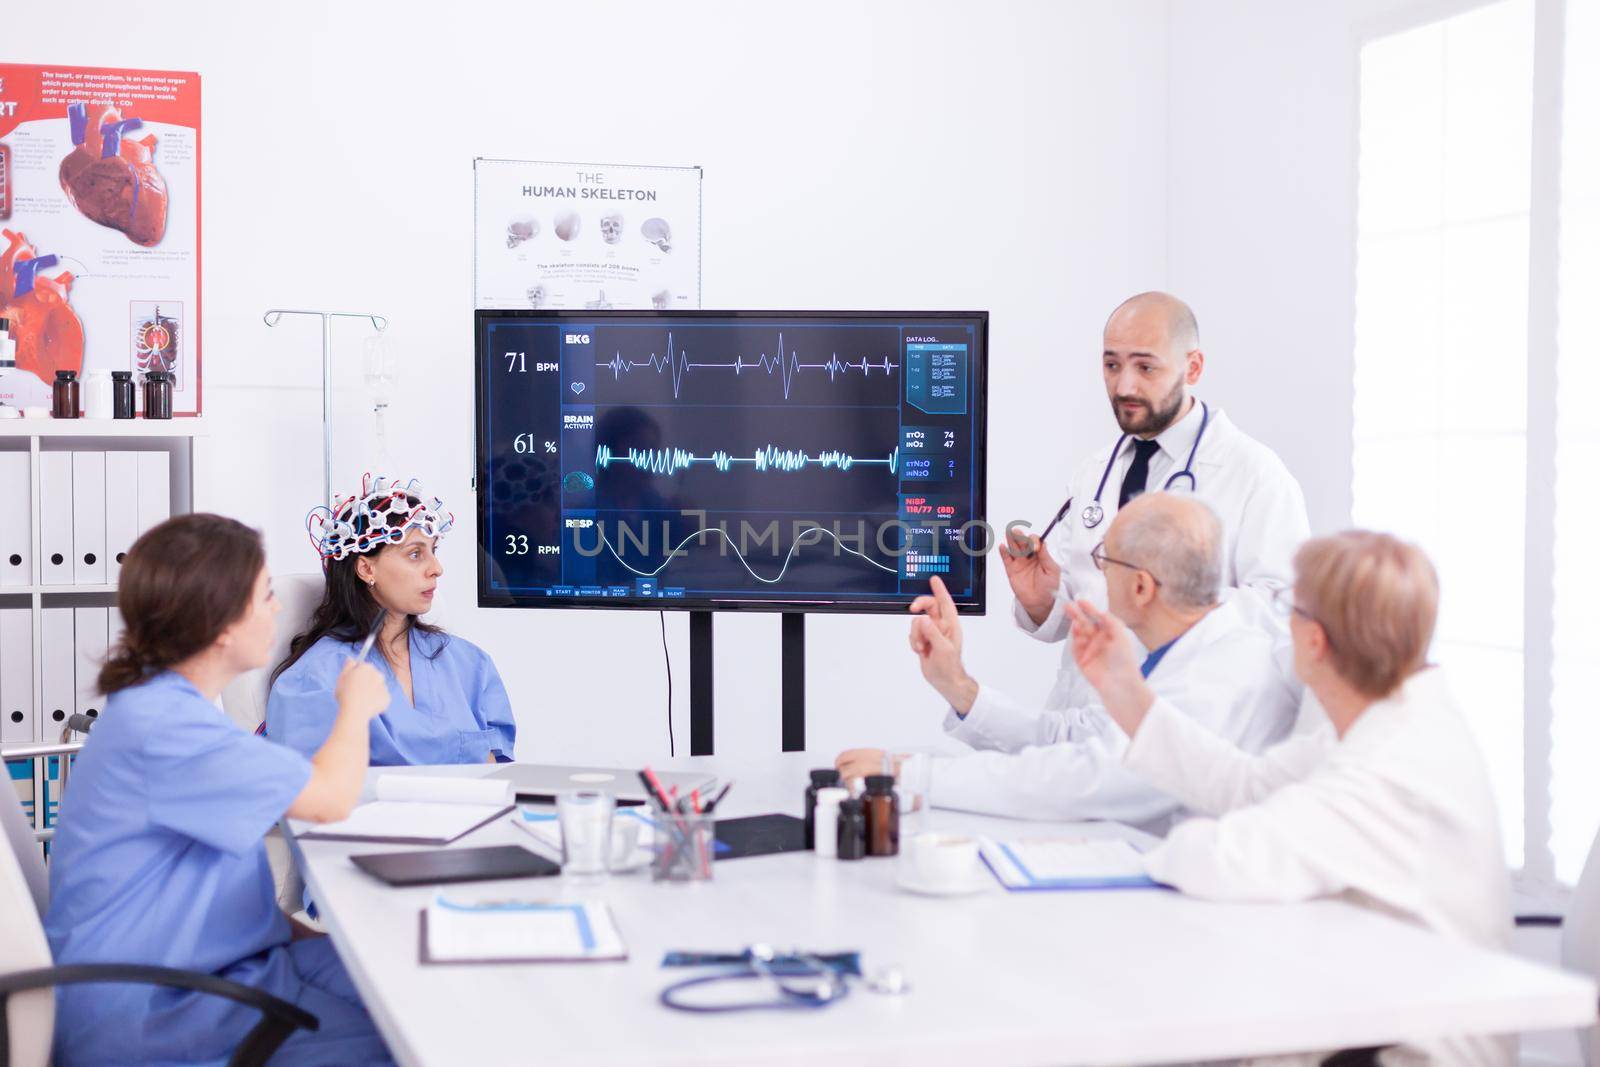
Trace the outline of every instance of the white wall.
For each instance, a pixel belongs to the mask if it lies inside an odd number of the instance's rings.
[[[706,306],[988,308],[992,313],[990,516],[1047,519],[1077,458],[1114,432],[1097,374],[1100,325],[1117,300],[1140,289],[1169,287],[1196,303],[1211,360],[1207,386],[1245,428],[1279,449],[1308,486],[1314,527],[1342,525],[1349,501],[1349,75],[1333,58],[1332,16],[1263,0],[1202,4],[1135,3],[813,3],[787,10],[766,4],[462,4],[409,17],[398,4],[285,2],[246,17],[228,5],[164,4],[150,17],[128,18],[127,4],[81,3],[71,20],[27,5],[7,16],[6,59],[199,70],[204,94],[204,354],[210,457],[198,500],[263,527],[276,570],[312,570],[301,519],[320,494],[319,334],[311,321],[266,330],[260,312],[271,305],[382,311],[406,370],[390,421],[395,472],[421,476],[464,520],[445,544],[439,620],[494,654],[517,703],[524,757],[636,761],[665,755],[665,691],[655,613],[478,611],[474,606],[470,475],[473,156],[705,165]],[[934,742],[940,712],[919,679],[898,618],[820,617],[809,622],[811,742],[821,752],[852,744]],[[777,618],[718,618],[718,750],[731,753],[777,748]],[[968,627],[973,671],[1030,695],[1044,692],[1058,654],[1013,632],[1003,574],[990,573],[991,615]],[[338,327],[341,374],[335,481],[350,486],[372,462],[371,420],[358,385],[362,328]],[[681,751],[687,748],[687,639],[684,619],[669,615]]]
[[[1305,488],[1313,532],[1330,532],[1349,524],[1352,472],[1355,169],[1357,90],[1352,21],[1372,0],[1288,4],[1277,0],[1178,0],[1171,5],[1169,86],[1168,285],[1195,306],[1208,359],[1204,383],[1242,429],[1274,446]]]

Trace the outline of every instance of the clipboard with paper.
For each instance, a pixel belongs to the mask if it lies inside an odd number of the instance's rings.
[[[628,959],[627,950],[609,907],[601,901],[515,900],[464,900],[439,892],[420,914],[420,963],[429,964],[619,961]]]
[[[980,857],[1004,888],[1010,891],[1067,891],[1078,890],[1156,888],[1162,887],[1145,872],[1141,854],[1131,843],[1118,839],[1099,839],[1076,836],[1055,836],[1004,840],[985,838],[980,841]]]

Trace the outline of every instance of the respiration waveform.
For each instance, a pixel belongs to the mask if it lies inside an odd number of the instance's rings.
[[[739,465],[748,465],[758,472],[774,471],[793,472],[812,466],[846,471],[858,466],[883,466],[891,473],[897,473],[899,448],[894,448],[885,458],[863,459],[838,450],[827,450],[815,455],[800,450],[782,449],[770,444],[747,456],[735,455],[721,449],[704,456],[679,448],[642,449],[629,447],[624,455],[614,453],[609,445],[599,445],[594,463],[597,469],[604,470],[614,463],[623,463],[653,474],[670,475],[697,465],[707,464],[724,473]]]
[[[622,559],[601,527],[599,531],[600,542],[623,567],[634,574],[646,578],[654,578],[676,558],[684,546],[709,534],[721,536],[727,543],[743,568],[757,581],[767,585],[774,585],[782,580],[800,547],[815,533],[831,537],[842,551],[865,561],[872,566],[889,574],[898,575],[898,571],[877,561],[864,553],[846,546],[837,534],[821,526],[810,526],[800,532],[788,552],[777,574],[770,578],[764,577],[751,568],[744,554],[726,530],[719,527],[707,527],[686,536],[668,552],[665,560],[653,569],[647,571],[638,569]]]
[[[614,373],[614,380],[619,380],[623,374],[641,370],[652,370],[659,374],[671,370],[674,400],[680,397],[683,376],[689,371],[706,369],[732,370],[736,376],[748,371],[762,371],[769,375],[780,372],[784,399],[789,398],[794,377],[800,372],[814,370],[827,372],[832,382],[847,371],[857,371],[867,378],[874,371],[881,371],[886,376],[900,366],[886,356],[879,362],[872,362],[865,356],[854,362],[840,359],[835,351],[825,362],[802,362],[794,351],[785,355],[783,333],[778,333],[778,351],[776,355],[761,354],[753,361],[745,361],[741,355],[731,362],[693,362],[687,352],[676,348],[673,336],[669,331],[666,355],[651,354],[648,359],[637,361],[626,358],[618,351],[610,360],[597,364]]]

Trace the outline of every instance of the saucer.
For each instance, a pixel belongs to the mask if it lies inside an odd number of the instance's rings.
[[[968,877],[964,880],[943,884],[925,882],[908,873],[898,874],[895,883],[898,889],[921,895],[939,897],[948,897],[969,895],[984,891],[993,885],[993,879],[985,869],[975,865]]]

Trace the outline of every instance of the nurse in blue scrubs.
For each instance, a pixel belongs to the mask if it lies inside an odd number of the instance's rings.
[[[443,568],[435,552],[439,539],[454,523],[437,498],[429,499],[415,481],[404,483],[364,477],[361,494],[313,511],[307,527],[325,564],[325,593],[308,630],[293,640],[288,658],[277,668],[269,696],[266,735],[303,753],[315,750],[327,736],[336,718],[335,688],[341,665],[384,613],[374,655],[388,685],[388,706],[371,724],[371,763],[383,766],[504,762],[513,759],[516,727],[506,690],[490,657],[473,644],[421,621],[432,607]]]
[[[330,941],[293,926],[277,905],[263,837],[283,815],[320,823],[345,818],[358,800],[368,764],[368,721],[388,703],[383,678],[370,665],[343,664],[336,685],[334,722],[312,757],[238,729],[214,702],[238,674],[267,665],[278,611],[256,531],[221,516],[193,514],[170,519],[139,537],[123,561],[117,598],[126,631],[100,673],[98,685],[110,697],[81,754],[62,802],[50,865],[51,903],[44,925],[56,963],[139,963],[211,973],[289,1000],[320,1018],[317,1032],[297,1031],[271,1061],[275,1066],[392,1062]],[[257,1011],[215,996],[133,983],[62,986],[58,991],[54,1062],[61,1065],[224,1064],[260,1017]]]

